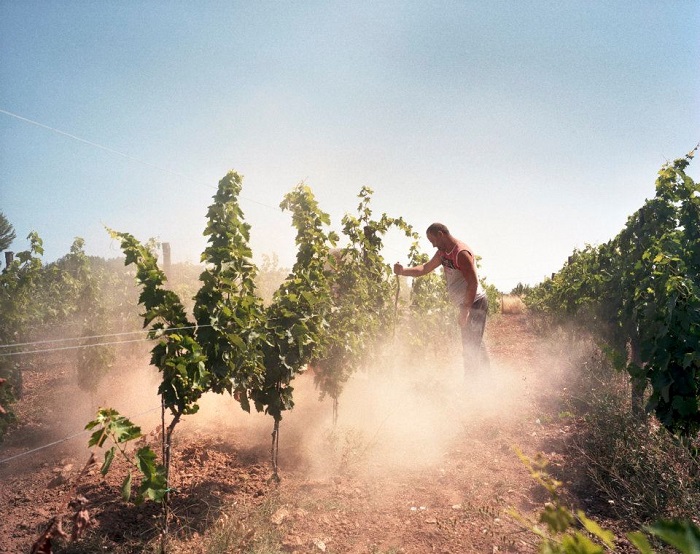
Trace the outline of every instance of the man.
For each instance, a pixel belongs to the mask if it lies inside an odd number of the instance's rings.
[[[475,256],[468,246],[451,235],[447,227],[440,223],[434,223],[428,227],[426,234],[433,247],[437,248],[437,252],[430,261],[421,265],[405,268],[399,263],[394,264],[394,274],[410,277],[418,277],[428,274],[442,265],[444,270],[450,301],[459,308],[458,324],[461,330],[465,374],[484,368],[488,368],[489,363],[483,340],[488,304],[486,294],[479,282],[477,274]]]

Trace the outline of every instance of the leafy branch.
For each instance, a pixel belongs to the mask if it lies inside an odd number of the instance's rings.
[[[625,227],[614,239],[598,247],[589,246],[573,254],[558,273],[531,291],[526,300],[531,309],[559,317],[574,316],[585,326],[597,330],[609,347],[627,360],[625,366],[633,384],[633,407],[642,407],[644,389],[649,385],[651,392],[646,404],[647,411],[653,412],[668,430],[683,437],[693,438],[700,430],[700,185],[692,180],[685,172],[698,147],[686,156],[663,166],[656,181],[656,195],[629,218]]]
[[[279,426],[283,412],[293,407],[293,388],[290,384],[296,375],[303,371],[327,339],[328,315],[331,309],[330,285],[327,276],[327,264],[330,248],[337,239],[335,233],[327,233],[323,228],[330,223],[329,216],[320,209],[310,188],[301,184],[286,195],[280,207],[292,211],[292,222],[297,231],[296,240],[298,251],[295,263],[290,274],[273,296],[273,301],[265,311],[265,331],[267,339],[262,343],[265,371],[265,378],[263,386],[250,392],[258,411],[264,411],[274,418],[274,429],[272,435],[272,458],[274,478],[279,480],[277,459],[279,444]]]
[[[133,460],[129,456],[126,449],[128,443],[142,437],[141,429],[115,410],[107,408],[98,410],[96,418],[87,424],[85,429],[94,431],[89,439],[88,446],[102,448],[108,439],[114,444],[105,451],[104,460],[100,470],[103,476],[107,474],[118,451],[133,469],[140,471],[143,476],[134,501],[137,505],[148,499],[157,502],[162,502],[168,491],[166,471],[164,466],[157,464],[155,454],[148,445],[139,448],[135,453]],[[122,499],[127,502],[131,499],[132,491],[132,472],[128,471],[128,475],[124,478],[121,488]]]
[[[360,199],[356,215],[346,214],[343,219],[343,234],[347,240],[347,245],[335,253],[329,261],[333,308],[329,316],[328,339],[312,363],[315,383],[323,397],[328,394],[333,401],[334,422],[337,418],[339,399],[345,384],[354,372],[365,366],[367,362],[389,338],[395,328],[396,320],[396,298],[398,282],[393,279],[390,268],[381,254],[383,238],[391,228],[397,228],[409,237],[417,238],[412,229],[402,218],[393,218],[384,214],[378,219],[374,219],[370,205],[372,190],[364,186],[358,195]]]
[[[548,461],[540,454],[532,460],[516,448],[516,453],[528,470],[532,478],[546,489],[550,497],[536,521],[512,508],[507,512],[511,517],[537,538],[538,552],[545,554],[602,554],[615,551],[621,540],[613,531],[604,528],[580,510],[573,511],[563,505],[558,495],[558,489],[562,484],[547,472]],[[683,554],[695,554],[700,551],[700,529],[690,521],[662,520],[639,530],[628,533],[624,536],[634,549],[641,554],[655,554],[649,537],[653,536]]]

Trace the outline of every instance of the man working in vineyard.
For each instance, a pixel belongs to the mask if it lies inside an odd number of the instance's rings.
[[[433,258],[426,263],[417,266],[405,268],[399,263],[394,264],[394,273],[401,276],[418,277],[428,274],[442,265],[450,301],[459,308],[458,324],[461,330],[465,374],[481,369],[486,369],[489,365],[488,355],[483,344],[483,336],[488,308],[487,296],[478,280],[475,257],[471,248],[451,235],[447,227],[440,223],[434,223],[428,227],[426,234],[429,241],[437,250]]]

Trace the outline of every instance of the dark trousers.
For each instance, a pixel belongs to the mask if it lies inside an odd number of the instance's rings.
[[[463,359],[465,374],[476,372],[480,370],[488,369],[490,365],[483,338],[488,310],[488,301],[485,295],[483,298],[475,301],[471,308],[467,324],[461,328],[463,351]]]

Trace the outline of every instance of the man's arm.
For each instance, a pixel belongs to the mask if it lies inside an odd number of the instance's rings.
[[[458,253],[458,263],[461,272],[467,284],[465,294],[465,298],[460,310],[459,321],[460,326],[465,325],[469,317],[470,311],[475,299],[478,286],[478,280],[475,261],[473,256],[468,251],[464,250]]]
[[[441,265],[441,257],[439,252],[437,252],[430,261],[424,264],[408,268],[404,268],[402,264],[398,263],[394,264],[394,274],[409,277],[419,277],[427,274],[431,272]]]

